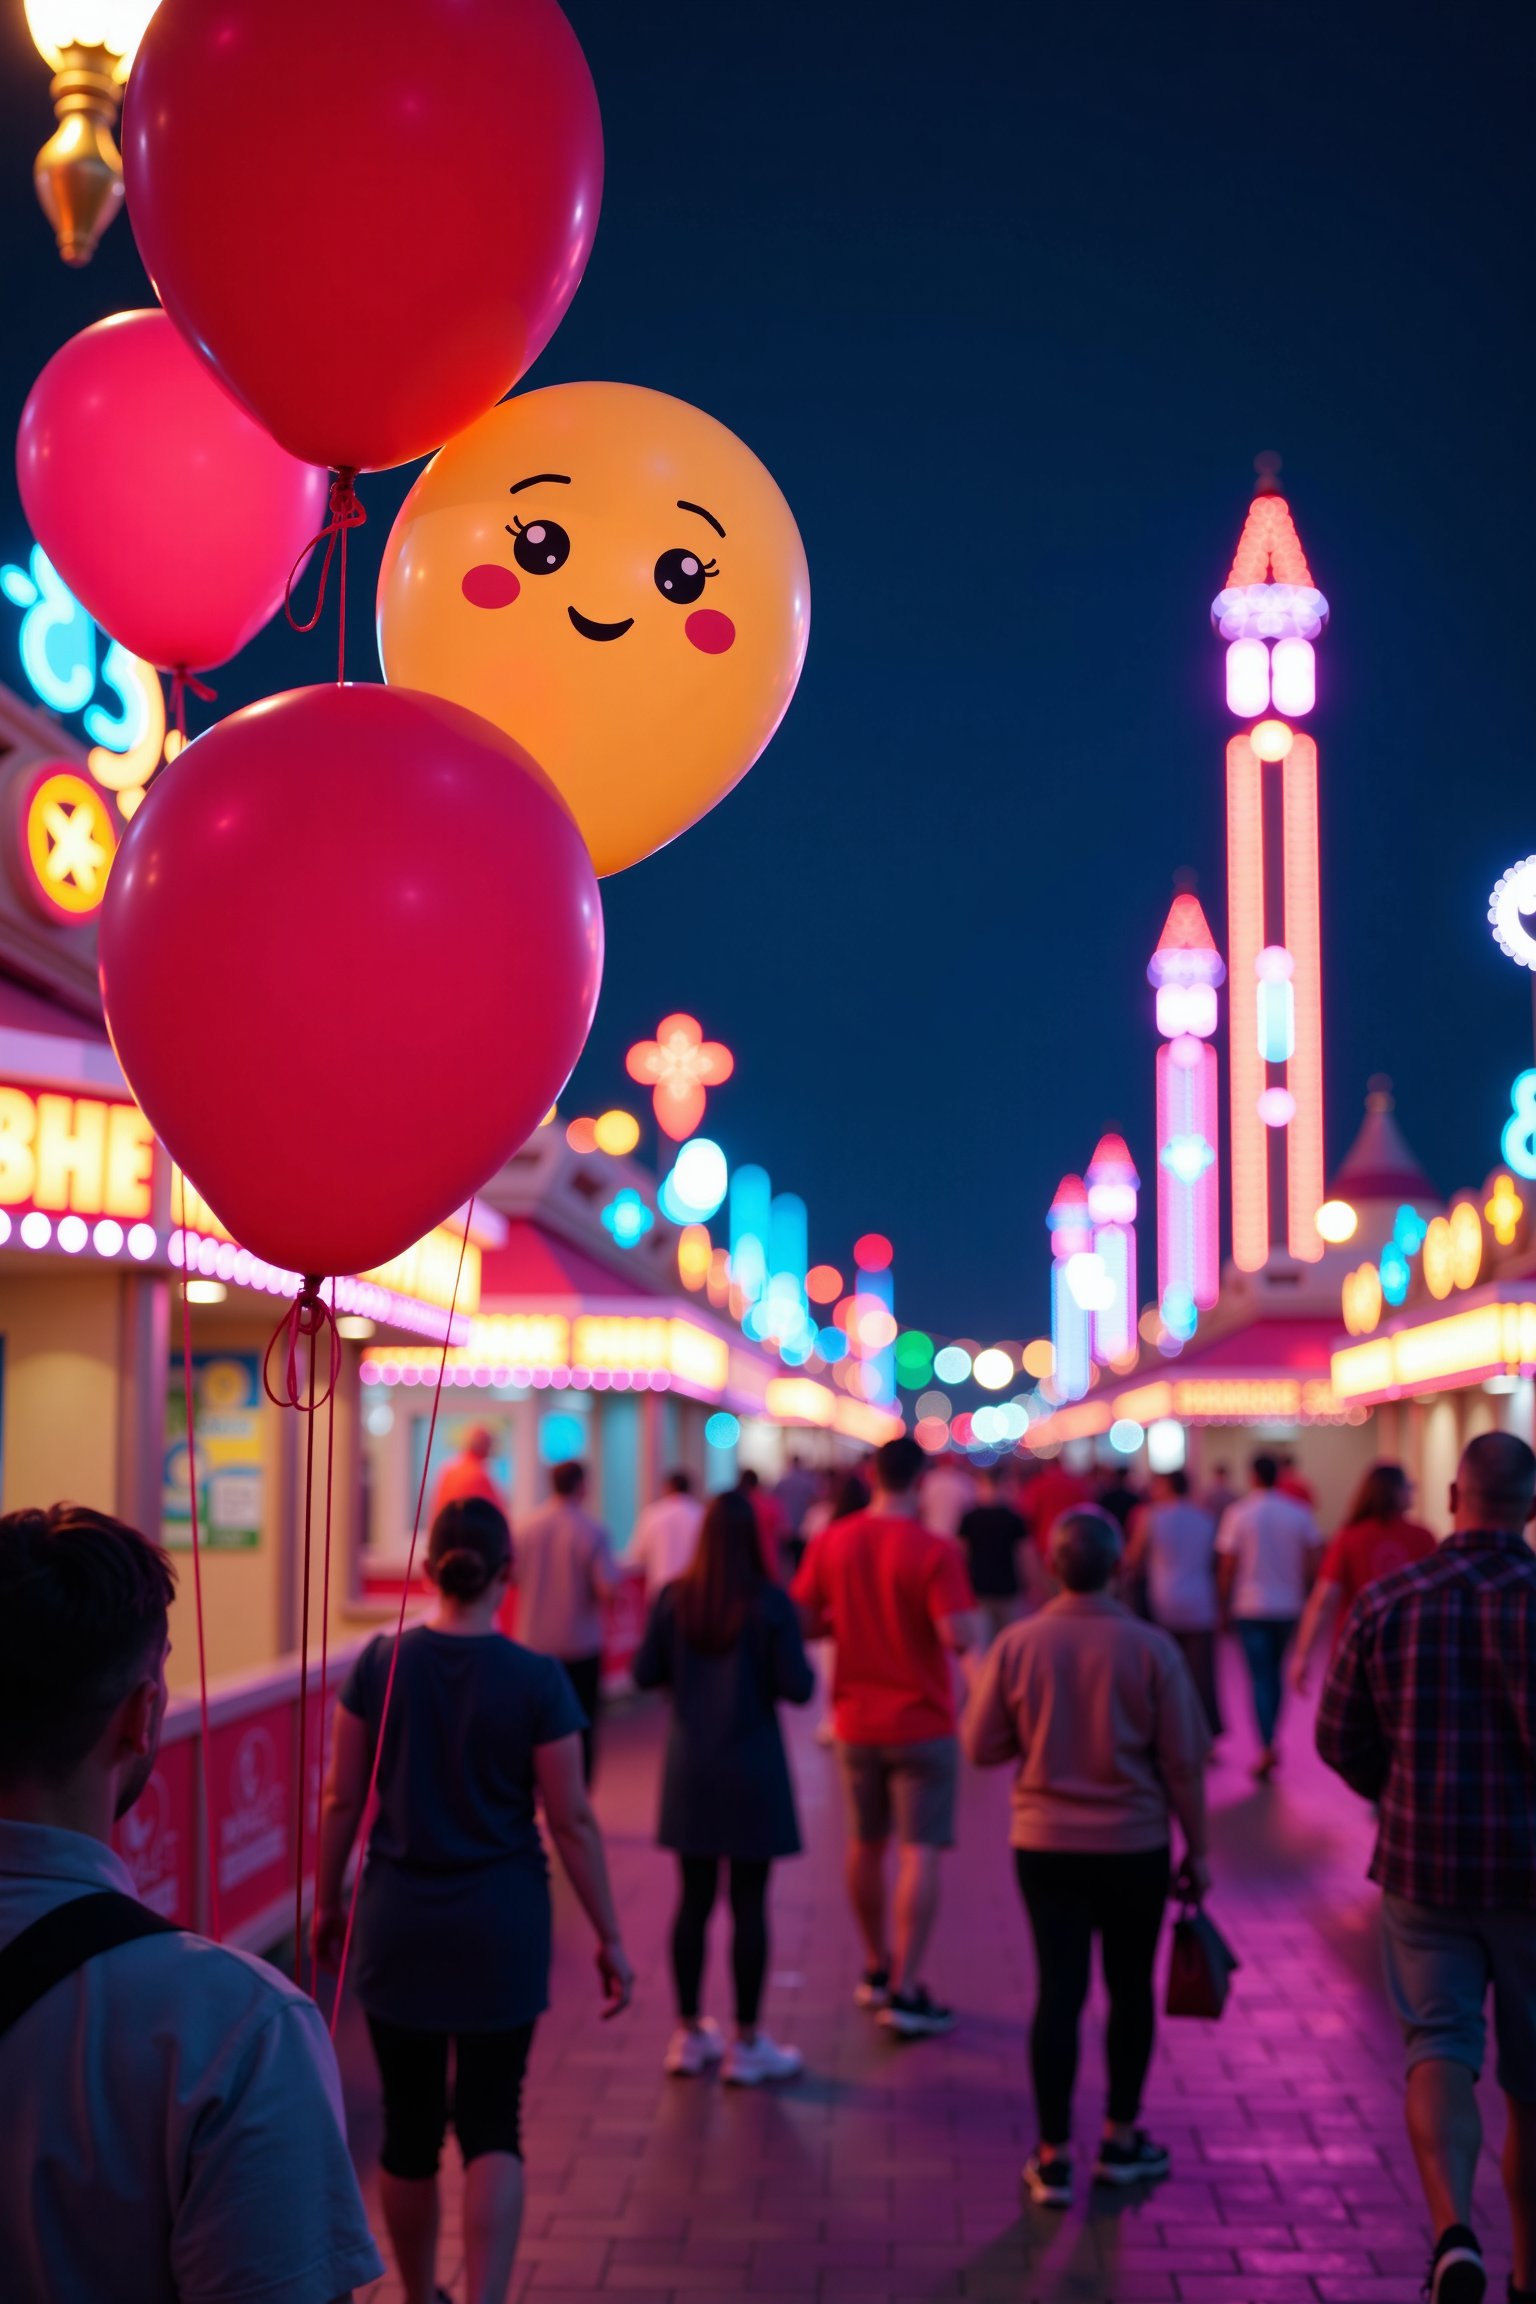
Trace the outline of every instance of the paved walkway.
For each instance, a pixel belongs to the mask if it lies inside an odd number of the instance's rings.
[[[968,1780],[929,1981],[963,2013],[948,2039],[899,2047],[851,2004],[857,1955],[840,1883],[841,1825],[833,1760],[797,1718],[792,1733],[807,1855],[777,1872],[768,2024],[807,2053],[807,2075],[774,2093],[665,2079],[660,2062],[673,2019],[664,1949],[673,1900],[670,1863],[651,1846],[662,1717],[650,1703],[609,1721],[597,1796],[641,1990],[628,2016],[600,2023],[588,1930],[560,1884],[553,2007],[536,2040],[527,2104],[528,2214],[512,2295],[534,2304],[609,2304],[623,2294],[661,2304],[750,2298],[753,2304],[924,2304],[947,2298],[1057,2304],[1412,2304],[1423,2271],[1426,2227],[1401,2126],[1397,2044],[1377,1984],[1375,1891],[1363,1881],[1369,1819],[1310,1753],[1310,1717],[1294,1709],[1283,1732],[1287,1767],[1270,1790],[1252,1787],[1245,1726],[1212,1774],[1217,1882],[1211,1908],[1246,1962],[1222,2024],[1165,2023],[1148,2093],[1147,2122],[1174,2153],[1173,2178],[1143,2198],[1091,2197],[1063,2217],[1021,2206],[1017,2174],[1034,2136],[1025,2049],[1033,1966],[1006,1849],[1006,1784],[999,1775]],[[342,2038],[353,2142],[370,2185],[379,2125],[366,2039],[350,2007]],[[1102,2107],[1096,2006],[1078,2094],[1079,2156],[1088,2152]],[[1482,2172],[1496,2294],[1502,2294],[1504,2214],[1491,2153]],[[441,2276],[460,2292],[455,2157],[453,2167]],[[723,1910],[712,1949],[713,2008],[726,2016]],[[392,2276],[373,2291],[369,2304],[396,2304]],[[1486,2108],[1496,2149],[1503,2116],[1491,2094]],[[1247,1721],[1235,1674],[1228,1717]]]

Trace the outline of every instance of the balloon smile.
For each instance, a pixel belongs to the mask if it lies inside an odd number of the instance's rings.
[[[567,612],[571,622],[578,633],[590,640],[600,642],[613,641],[623,636],[631,627],[634,621],[633,617],[614,622],[598,622],[584,616],[573,606],[569,606]]]

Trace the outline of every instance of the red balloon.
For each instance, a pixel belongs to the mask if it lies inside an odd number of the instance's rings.
[[[28,523],[65,582],[103,629],[132,653],[164,668],[206,669],[234,656],[276,612],[296,561],[325,520],[328,474],[289,455],[215,382],[163,311],[127,312],[97,323],[68,341],[47,363],[25,403],[18,438],[18,481]]]
[[[164,307],[233,393],[298,457],[345,469],[385,468],[430,452],[504,396],[548,341],[579,283],[590,251],[601,195],[603,142],[595,92],[579,43],[555,0],[176,0],[151,18],[128,84],[122,136],[129,211],[139,248]]]
[[[415,692],[361,685],[297,689],[240,710],[198,738],[153,785],[120,844],[100,917],[100,976],[112,1043],[137,1099],[170,1152],[239,1243],[272,1264],[307,1275],[365,1272],[405,1250],[478,1190],[529,1136],[562,1088],[588,1034],[601,976],[603,929],[595,872],[572,818],[544,775],[514,741],[468,710]]]

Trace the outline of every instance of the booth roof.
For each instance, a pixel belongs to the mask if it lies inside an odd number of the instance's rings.
[[[483,1254],[481,1306],[491,1310],[501,1299],[535,1299],[545,1304],[585,1298],[613,1299],[617,1295],[633,1294],[637,1299],[652,1300],[656,1291],[620,1276],[572,1242],[557,1237],[531,1217],[510,1218],[505,1243]]]

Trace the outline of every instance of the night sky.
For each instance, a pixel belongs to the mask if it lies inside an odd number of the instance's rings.
[[[623,378],[691,399],[739,432],[772,469],[801,522],[813,578],[811,654],[786,725],[744,786],[669,851],[605,886],[609,966],[596,1029],[564,1110],[632,1100],[621,1052],[679,1006],[738,1051],[738,1078],[712,1102],[710,1130],[810,1202],[812,1255],[840,1262],[860,1229],[893,1235],[900,1313],[946,1334],[1028,1336],[1046,1316],[1045,1210],[1055,1183],[1116,1123],[1151,1180],[1154,1032],[1144,971],[1179,869],[1189,866],[1223,936],[1222,653],[1208,623],[1250,495],[1254,452],[1272,447],[1332,623],[1319,648],[1329,1159],[1347,1148],[1370,1072],[1392,1074],[1404,1128],[1442,1189],[1479,1180],[1495,1160],[1511,1075],[1532,1060],[1530,985],[1490,942],[1485,896],[1500,870],[1536,847],[1532,689],[1532,12],[1524,6],[1022,6],[1019,0],[568,3],[603,103],[609,176],[594,258],[570,314],[529,379]],[[0,345],[0,408],[10,428],[42,362],[77,327],[150,297],[122,220],[83,275],[60,266],[30,187],[31,154],[50,128],[46,75],[9,0],[0,37],[7,324]],[[218,677],[220,709],[326,673],[326,647],[275,629]],[[365,483],[371,523],[357,546],[370,577],[408,473]],[[26,542],[6,457],[0,552]],[[0,678],[16,679],[13,616],[0,620]],[[352,662],[377,670],[360,615]],[[538,133],[478,118],[473,133]]]

